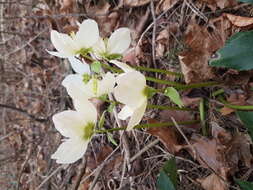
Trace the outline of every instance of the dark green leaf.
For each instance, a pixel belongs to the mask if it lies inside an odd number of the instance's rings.
[[[245,127],[247,127],[248,130],[251,138],[253,141],[253,113],[252,111],[248,112],[244,111],[238,111],[236,112],[241,121],[244,123]]]
[[[235,179],[236,183],[239,185],[242,190],[253,190],[253,183],[247,181],[243,181],[238,179]]]
[[[213,59],[210,61],[210,65],[213,66],[218,67],[229,68],[241,71],[253,69],[253,62],[252,64],[253,56],[253,50],[252,46],[253,40],[253,31],[249,31],[245,32],[241,32],[234,35],[229,39],[224,47],[217,52],[218,56],[218,58],[217,59]]]
[[[159,174],[157,181],[157,189],[160,190],[176,190],[173,184],[168,176],[165,172],[166,171],[162,170],[161,171]]]
[[[169,175],[169,177],[174,185],[176,187],[177,187],[177,183],[178,177],[177,171],[176,160],[174,156],[173,158],[172,158],[166,162],[164,166],[163,167],[164,172]]]
[[[237,0],[240,2],[249,3],[253,4],[253,0]]]

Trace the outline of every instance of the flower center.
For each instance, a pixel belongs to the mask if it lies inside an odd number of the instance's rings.
[[[83,139],[85,140],[89,140],[92,136],[94,132],[94,128],[95,124],[91,122],[87,123],[88,124],[84,127],[83,132],[84,132],[83,135]]]

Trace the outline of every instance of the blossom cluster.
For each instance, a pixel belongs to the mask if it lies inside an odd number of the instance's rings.
[[[54,30],[51,31],[51,41],[57,51],[47,51],[52,55],[62,58],[68,59],[75,74],[70,74],[62,81],[62,85],[66,88],[68,94],[72,98],[75,110],[68,110],[58,113],[53,116],[53,120],[55,127],[65,138],[52,157],[58,163],[73,163],[82,157],[86,151],[89,142],[95,134],[98,114],[96,108],[90,100],[93,98],[98,98],[105,95],[112,94],[117,102],[123,105],[123,106],[117,117],[122,120],[126,120],[130,118],[127,126],[127,130],[133,129],[141,120],[145,112],[147,104],[147,89],[145,76],[119,60],[129,47],[131,42],[130,30],[127,28],[120,28],[113,32],[108,39],[104,39],[99,36],[99,29],[97,24],[94,20],[88,19],[78,24],[79,29],[76,33],[66,34],[60,33]],[[123,72],[119,73],[104,72],[103,69],[97,71],[91,68],[91,64],[86,63],[87,58],[93,62],[106,62],[106,64],[113,64],[120,68]]]

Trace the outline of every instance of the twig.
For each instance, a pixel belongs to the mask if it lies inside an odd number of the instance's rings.
[[[159,142],[159,139],[157,139],[147,145],[137,153],[130,159],[130,162],[132,162],[137,158],[140,156],[149,149],[155,145]]]
[[[51,174],[44,179],[41,183],[35,190],[39,190],[47,181],[61,169],[64,168],[65,169],[70,165],[60,165],[59,167],[54,170]]]
[[[1,108],[5,108],[13,110],[21,113],[27,116],[36,121],[40,122],[44,122],[48,121],[48,118],[38,118],[31,114],[30,114],[25,110],[18,108],[16,108],[16,107],[3,104],[0,104],[0,108],[3,107]]]
[[[151,0],[150,4],[152,17],[153,19],[153,21],[154,25],[153,23],[152,39],[152,57],[154,68],[157,68],[155,53],[156,47],[156,29],[157,21],[155,13],[154,4],[153,0]]]
[[[188,139],[180,128],[179,126],[173,117],[171,117],[171,119],[177,129],[183,137],[187,143],[191,148],[193,152],[194,161],[196,158],[196,151],[192,144],[190,143]]]
[[[0,141],[4,140],[4,139],[9,137],[10,136],[11,136],[17,132],[10,132],[10,133],[1,137],[0,136]]]

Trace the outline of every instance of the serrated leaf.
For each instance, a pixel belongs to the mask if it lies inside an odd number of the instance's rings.
[[[164,93],[165,96],[169,97],[171,101],[180,107],[183,107],[183,103],[177,90],[173,87],[170,87],[166,88],[166,89]]]
[[[220,56],[216,59],[210,60],[210,66],[218,67],[229,68],[241,71],[253,69],[253,62],[252,64],[253,56],[253,50],[252,46],[253,40],[253,31],[248,31],[246,32],[241,32],[234,35],[228,40],[224,47],[216,53]]]
[[[98,61],[96,61],[92,63],[90,67],[91,67],[91,71],[95,72],[96,73],[100,73],[101,71],[101,67],[102,69],[101,63]]]
[[[235,182],[239,185],[242,190],[253,190],[253,183],[247,181],[243,181],[238,179],[235,179]]]
[[[158,177],[157,182],[157,189],[160,190],[176,190],[172,182],[168,176],[165,172],[164,170],[161,170]]]
[[[252,140],[253,140],[253,112],[251,111],[248,112],[244,111],[238,111],[236,112],[238,116],[248,130],[249,132],[249,134]]]
[[[253,0],[237,0],[240,2],[249,3],[253,4]]]

